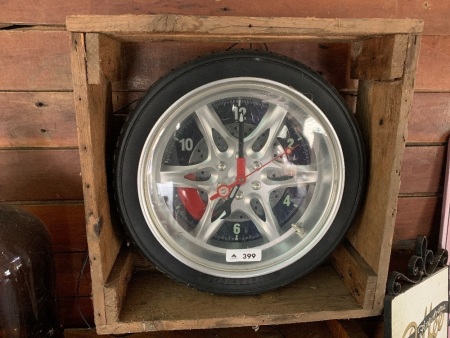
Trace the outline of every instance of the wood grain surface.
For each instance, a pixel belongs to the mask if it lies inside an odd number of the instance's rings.
[[[70,70],[70,62],[68,36],[67,32],[63,31],[36,31],[32,30],[23,32],[5,31],[0,31],[0,67],[2,71],[0,74],[0,90],[5,91],[14,91],[18,90],[35,91],[45,91],[66,90],[72,88],[72,82]]]
[[[85,211],[82,201],[54,201],[47,203],[39,202],[19,204],[15,206],[28,211],[40,219],[47,227],[51,235],[54,253],[58,253],[83,252],[87,251],[87,247],[85,221]]]
[[[83,200],[80,172],[80,167],[78,149],[39,149],[37,150],[0,150],[0,199],[4,201],[30,201]]]
[[[282,0],[277,2],[226,0],[208,2],[197,0],[186,2],[181,1],[139,0],[128,3],[115,0],[104,2],[84,0],[74,2],[7,0],[2,2],[0,14],[0,144],[0,200],[13,203],[34,213],[47,224],[53,239],[62,313],[68,327],[86,327],[77,310],[76,288],[85,250],[87,246],[82,189],[70,66],[70,41],[64,26],[66,15],[93,14],[154,14],[167,13],[188,15],[279,16],[336,18],[416,18],[425,20],[425,29],[421,47],[414,97],[407,134],[407,144],[401,170],[401,186],[394,231],[394,248],[405,248],[418,234],[430,236],[433,244],[438,233],[446,146],[450,131],[450,68],[450,3],[446,1],[389,1],[323,0],[299,5],[294,0]],[[300,60],[320,73],[349,99],[354,98],[357,83],[350,79],[350,48],[348,44],[332,43],[323,44],[311,42],[295,43],[242,44],[234,46],[229,43],[199,43],[156,42],[152,43],[125,43],[122,52],[121,80],[114,82],[113,106],[115,110],[140,96],[153,82],[173,68],[201,55],[229,48],[247,48],[268,49]],[[93,318],[89,275],[85,275],[80,286],[81,293],[80,306],[92,324]],[[285,337],[297,337],[297,327],[282,326]],[[231,332],[237,335],[238,331],[213,331],[210,336],[226,336]],[[397,251],[392,254],[391,264],[402,261]],[[259,334],[276,335],[280,331],[275,333],[260,326]],[[97,336],[87,332],[70,333],[75,337]],[[252,336],[255,331],[247,328],[242,336]],[[185,331],[188,338],[198,333]],[[37,24],[42,27],[28,27]]]
[[[82,14],[97,15],[142,14],[154,14],[165,13],[189,15],[195,14],[203,16],[210,15],[257,16],[281,16],[331,18],[417,18],[426,20],[425,33],[432,35],[447,35],[450,31],[450,23],[446,19],[450,12],[450,5],[445,1],[433,2],[429,1],[412,3],[407,0],[395,1],[383,0],[375,3],[368,0],[359,1],[349,0],[343,0],[338,2],[331,0],[322,0],[312,3],[305,3],[299,6],[297,2],[290,0],[282,0],[275,3],[252,0],[243,2],[238,0],[226,0],[211,2],[206,2],[199,0],[194,0],[187,3],[178,1],[168,2],[157,0],[146,1],[142,0],[133,1],[132,5],[116,0],[103,3],[90,0],[85,0],[74,2],[61,2],[53,0],[49,0],[35,4],[31,4],[25,0],[6,0],[2,5],[2,11],[0,15],[0,22],[52,24],[64,25],[67,15],[78,15]]]
[[[0,148],[11,147],[17,148],[22,147],[78,147],[73,98],[72,92],[0,92],[0,140]]]
[[[0,90],[6,91],[17,90],[33,91],[72,90],[69,52],[68,33],[64,31],[38,31],[33,30],[24,32],[0,31],[0,44],[5,47],[0,50],[0,66],[3,70],[0,74]],[[122,90],[146,90],[150,84],[174,67],[181,65],[182,63],[213,51],[222,51],[229,48],[231,44],[215,44],[168,42],[154,42],[156,43],[127,44],[123,51],[122,78],[126,80],[116,83],[115,87]],[[355,83],[346,75],[349,71],[349,46],[340,44],[320,44],[311,42],[301,43],[267,43],[268,50],[293,57],[321,73],[338,89],[355,89]],[[450,64],[450,36],[423,36],[415,87],[417,91],[446,92],[450,91],[450,79],[445,75]],[[253,44],[252,47],[263,49],[267,48],[262,44]],[[249,44],[240,47],[250,48]],[[161,53],[164,49],[168,54]],[[53,48],[46,48],[50,44]]]

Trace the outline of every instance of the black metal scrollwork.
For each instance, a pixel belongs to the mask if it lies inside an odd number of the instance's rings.
[[[427,237],[419,236],[416,241],[415,254],[409,259],[407,275],[394,271],[390,273],[387,283],[387,294],[392,295],[398,295],[401,291],[402,283],[408,283],[417,284],[425,277],[433,273],[438,266],[446,266],[448,259],[448,252],[444,249],[438,249],[435,254],[430,250],[427,249]]]

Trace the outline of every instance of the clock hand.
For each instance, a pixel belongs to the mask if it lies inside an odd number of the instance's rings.
[[[238,158],[244,158],[244,113],[243,111],[240,111],[238,115],[239,137],[238,138]]]
[[[245,168],[244,145],[244,110],[240,110],[238,116],[238,124],[239,128],[238,133],[239,134],[238,139],[238,154],[236,166],[236,179],[240,184],[244,184],[245,182]]]
[[[249,176],[253,175],[255,172],[259,171],[266,166],[285,155],[290,155],[299,145],[294,147],[290,147],[286,148],[284,152],[278,155],[265,163],[258,168],[246,175],[241,175],[243,176],[238,175],[235,181],[229,185],[223,184],[218,186],[216,193],[210,197],[211,201],[220,197],[226,198],[230,196],[232,191],[235,186],[240,186],[244,184]],[[245,173],[245,162],[243,162],[243,171],[238,174]],[[238,159],[238,172],[239,170],[239,157]]]
[[[224,219],[230,215],[231,213],[231,205],[240,187],[240,185],[235,185],[231,190],[227,200],[218,207],[214,214],[216,215],[220,215],[219,218]]]
[[[223,184],[218,186],[216,193],[212,196],[210,198],[211,201],[219,197],[228,198],[226,202],[230,209],[231,207],[231,203],[236,195],[238,191],[240,186],[245,183],[246,179],[245,172],[244,142],[244,110],[239,110],[237,116],[238,128],[238,155],[236,161],[236,178],[234,182],[229,185]]]
[[[253,174],[258,171],[259,171],[266,166],[285,155],[290,155],[299,145],[294,146],[296,147],[287,147],[284,152],[276,156],[272,159],[262,165],[258,168],[257,168],[245,176],[246,179]]]
[[[219,218],[224,219],[231,214],[231,205],[241,185],[245,183],[245,168],[244,145],[244,112],[240,110],[238,117],[238,155],[236,163],[236,180],[232,187],[228,185],[229,194],[227,199],[218,210],[224,210]]]

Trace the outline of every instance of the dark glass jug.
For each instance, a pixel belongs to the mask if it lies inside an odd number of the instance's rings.
[[[63,337],[63,329],[59,319],[55,283],[55,275],[50,236],[46,227],[38,218],[25,211],[5,203],[0,203],[0,336],[7,337]]]

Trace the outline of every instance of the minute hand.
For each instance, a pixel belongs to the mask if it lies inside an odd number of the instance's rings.
[[[245,170],[244,143],[244,111],[240,111],[237,117],[238,127],[238,152],[236,162],[236,178],[234,182],[229,185],[221,184],[217,189],[216,193],[210,197],[210,200],[214,200],[217,198],[222,197],[227,199],[225,203],[227,203],[228,207],[231,207],[231,203],[234,199],[241,185],[245,184],[246,181]]]
[[[246,179],[253,174],[258,171],[259,171],[274,161],[280,158],[285,155],[290,155],[299,145],[296,146],[291,148],[291,147],[286,148],[285,151],[278,155],[269,161],[265,163],[251,172],[245,176],[245,180]]]
[[[244,145],[244,111],[240,111],[238,117],[238,155],[236,163],[236,180],[233,187],[229,187],[230,192],[227,200],[223,203],[224,211],[220,218],[224,219],[231,214],[231,205],[238,192],[241,185],[245,183],[245,168]]]

